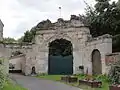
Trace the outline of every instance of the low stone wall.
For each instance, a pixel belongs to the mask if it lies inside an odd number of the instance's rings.
[[[106,70],[106,74],[108,74],[112,64],[113,64],[119,60],[120,60],[120,52],[116,53],[107,54],[105,58]]]
[[[6,48],[10,48],[15,49],[17,48],[24,49],[22,48],[27,49],[31,49],[33,44],[31,43],[25,44],[13,43],[4,43],[4,47]]]

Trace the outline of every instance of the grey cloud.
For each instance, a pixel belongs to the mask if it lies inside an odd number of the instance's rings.
[[[10,34],[6,34],[8,37],[8,35],[12,37],[17,38],[23,35],[26,30],[30,30],[33,26],[37,25],[40,21],[44,20],[49,19],[53,22],[55,22],[59,17],[59,11],[58,7],[61,6],[62,8],[62,17],[65,19],[69,19],[70,15],[72,14],[76,14],[76,13],[78,14],[84,11],[85,5],[83,1],[84,0],[13,0],[17,2],[12,2],[12,5],[9,6],[11,11],[12,11],[11,14],[13,15],[9,16],[14,20],[15,20],[16,23],[12,23],[17,26],[14,27],[16,28],[10,28],[12,29],[6,28],[5,33],[9,29]],[[7,26],[5,25],[5,27],[9,27]]]
[[[24,35],[25,30],[26,32],[26,26],[27,28],[26,22],[22,22],[17,26],[16,27],[16,28],[9,33],[11,36],[11,37],[16,38],[20,37],[20,36]]]

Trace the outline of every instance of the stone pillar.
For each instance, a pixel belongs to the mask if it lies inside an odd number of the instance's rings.
[[[37,68],[38,73],[48,73],[48,51],[42,51],[40,52],[39,52],[36,58],[37,62],[37,66],[36,64]]]
[[[48,73],[48,56],[49,52],[47,52],[49,51],[45,52],[45,63],[44,61],[45,71],[43,72]]]
[[[107,73],[106,66],[107,68],[105,61],[105,55],[109,53],[112,53],[112,38],[106,38],[102,41],[104,42],[103,45],[104,48],[101,50],[101,56],[102,70],[102,74],[106,74]]]
[[[73,51],[73,74],[78,74],[82,73],[79,68],[79,66],[82,66],[83,64],[83,59],[82,61],[83,56],[82,58],[82,52],[78,51]]]

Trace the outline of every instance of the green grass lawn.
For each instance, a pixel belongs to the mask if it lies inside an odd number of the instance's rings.
[[[20,87],[20,86],[15,84],[15,85],[11,83],[6,83],[3,89],[1,90],[28,90],[22,87]]]
[[[84,85],[79,86],[81,89],[86,90],[109,90],[109,85],[106,81],[102,80],[102,87],[100,88],[92,88],[88,86]],[[36,76],[39,78],[51,80],[56,81],[60,81],[62,75],[38,75],[40,76]],[[78,88],[78,83],[70,83],[72,84],[67,83],[68,85],[77,86]],[[78,79],[82,79],[85,78],[85,77],[81,75],[76,77],[80,78]]]
[[[50,80],[59,81],[60,81],[62,75],[40,75],[36,77],[46,79]]]

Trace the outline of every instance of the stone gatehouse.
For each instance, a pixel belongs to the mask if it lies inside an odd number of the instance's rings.
[[[11,53],[15,51],[19,51],[23,53],[25,56],[26,60],[24,61],[24,65],[25,67],[23,71],[24,74],[26,75],[30,75],[32,71],[32,68],[35,67],[36,74],[37,73],[49,73],[52,69],[53,73],[57,72],[58,73],[63,73],[67,72],[62,70],[68,70],[68,73],[69,75],[69,71],[73,73],[74,74],[81,73],[80,66],[83,66],[84,68],[84,73],[88,72],[90,74],[102,74],[106,73],[105,55],[109,53],[112,53],[112,40],[111,36],[107,34],[93,39],[90,33],[89,27],[83,24],[79,19],[75,18],[74,19],[72,18],[71,20],[65,21],[61,19],[57,19],[59,20],[50,28],[45,29],[47,30],[38,30],[36,34],[34,39],[34,43],[30,44],[18,45],[20,44],[1,44],[1,46],[0,48],[4,51],[5,51],[9,54],[4,53],[4,56],[6,54],[8,59],[9,58],[10,58]],[[60,40],[59,41],[62,39],[68,41],[72,44],[72,50],[71,48],[72,54],[72,58],[68,59],[65,59],[69,57],[66,57],[58,56],[62,58],[60,61],[58,57],[53,57],[51,60],[49,53],[50,53],[50,49],[49,45],[56,40]],[[3,53],[1,50],[0,54],[1,53]],[[70,61],[71,59],[71,63]]]

